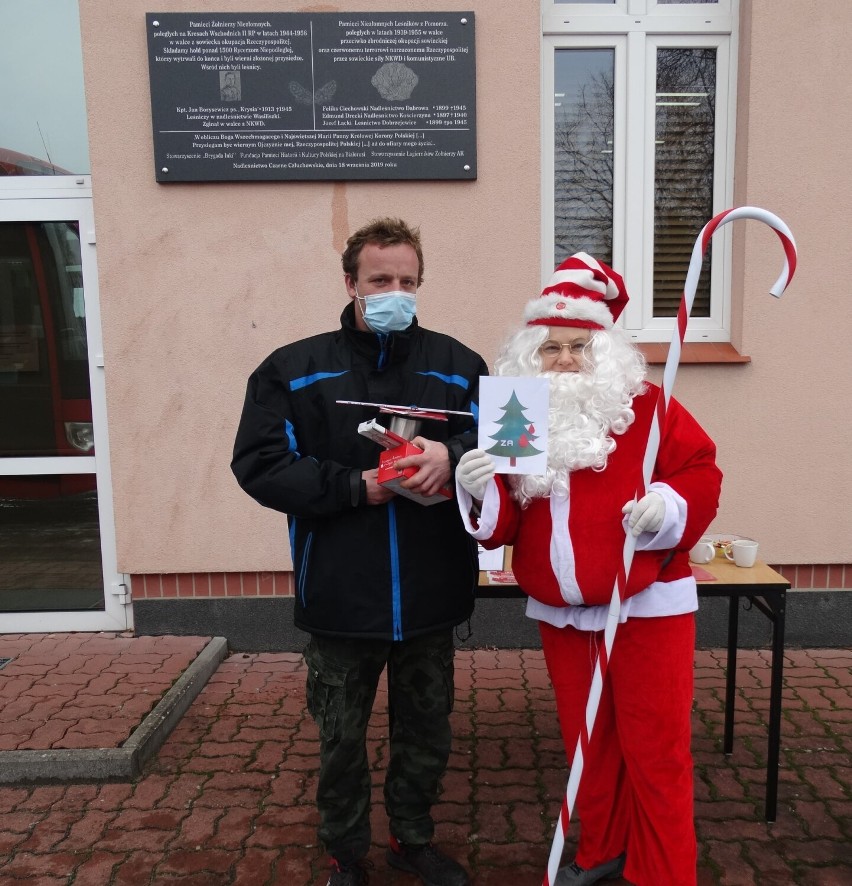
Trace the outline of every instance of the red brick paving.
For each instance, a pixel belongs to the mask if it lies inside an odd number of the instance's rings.
[[[204,647],[210,638],[196,637],[134,637],[131,633],[75,634],[0,635],[0,658],[12,659],[0,672],[0,750],[45,750],[115,748],[121,745]]]
[[[0,786],[0,883],[130,886],[325,886],[328,866],[315,838],[316,732],[304,705],[304,667],[298,654],[233,654],[223,662],[141,777],[130,783]],[[769,656],[765,651],[740,650],[734,754],[727,758],[721,752],[724,687],[724,652],[710,649],[696,652],[696,699],[693,727],[696,770],[696,819],[700,851],[699,886],[849,886],[852,872],[852,651],[811,649],[786,651],[778,822],[763,822]],[[439,843],[471,868],[476,886],[539,886],[567,773],[542,656],[538,650],[465,650],[458,652],[454,750],[436,814]],[[205,638],[141,637],[119,634],[0,635],[0,656],[14,659],[0,673],[0,751],[36,747],[39,735],[44,747],[118,747],[207,642]],[[386,694],[380,691],[368,741],[375,768],[371,886],[417,886],[417,880],[386,867],[382,853],[387,824],[381,805],[382,762],[387,756]]]

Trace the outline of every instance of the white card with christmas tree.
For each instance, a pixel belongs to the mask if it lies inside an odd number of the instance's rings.
[[[548,378],[524,377],[482,377],[480,381],[480,402],[477,445],[494,459],[498,473],[543,475],[546,471],[548,426],[549,382]]]

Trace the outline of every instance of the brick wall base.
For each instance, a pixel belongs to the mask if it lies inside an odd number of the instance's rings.
[[[175,599],[255,597],[294,597],[294,581],[292,572],[220,572],[208,573],[139,574],[130,576],[133,600],[152,599]],[[791,589],[837,590],[852,589],[852,564],[786,564],[771,566],[791,583]]]
[[[144,576],[133,576],[132,590],[135,631],[138,635],[182,635],[225,636],[232,651],[261,652],[301,652],[308,636],[293,626],[292,576],[288,573],[228,574],[220,582],[212,576],[194,576],[191,581],[184,576]],[[847,648],[852,646],[852,594],[843,588],[802,587],[801,583],[787,595],[786,640],[787,648]],[[456,634],[458,648],[538,648],[540,643],[536,622],[525,617],[523,598],[483,598],[478,601],[470,624],[457,627]],[[700,598],[697,619],[697,647],[707,649],[727,646],[728,602],[727,598]],[[739,648],[768,648],[771,644],[771,625],[764,615],[744,601],[739,617]],[[785,576],[792,582],[795,577],[813,582],[815,567],[775,567],[777,571],[797,570]],[[229,594],[213,594],[213,587],[231,588]],[[141,596],[140,585],[150,595]],[[267,594],[262,588],[275,588]]]

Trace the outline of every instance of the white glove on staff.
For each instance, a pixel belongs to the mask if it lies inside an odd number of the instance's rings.
[[[488,454],[484,450],[475,449],[465,453],[461,458],[456,468],[456,478],[461,486],[477,501],[482,501],[488,484],[495,474],[495,464]]]
[[[666,509],[663,497],[654,492],[649,492],[636,502],[632,501],[627,502],[622,509],[622,513],[630,515],[628,524],[634,536],[638,536],[643,532],[657,532],[661,527],[665,517]]]

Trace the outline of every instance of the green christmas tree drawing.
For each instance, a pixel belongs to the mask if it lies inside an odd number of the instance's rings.
[[[528,457],[543,454],[531,444],[537,437],[534,427],[524,415],[525,407],[521,404],[513,390],[508,402],[502,408],[504,413],[503,417],[495,422],[499,427],[498,433],[488,435],[495,441],[495,445],[486,452],[491,454],[509,459],[512,467],[516,466],[516,459],[520,457]]]

